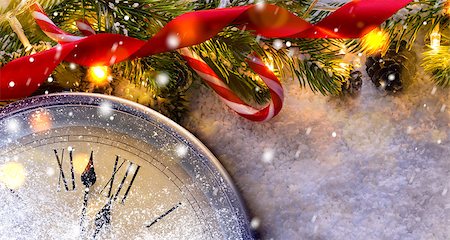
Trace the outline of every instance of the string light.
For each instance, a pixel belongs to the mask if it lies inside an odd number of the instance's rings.
[[[441,40],[441,35],[439,31],[439,25],[437,25],[434,29],[432,33],[430,35],[430,47],[434,50],[438,50],[440,46]]]
[[[109,83],[110,74],[110,70],[109,67],[105,66],[93,66],[95,67],[90,67],[88,70],[88,80],[98,86],[103,86]]]
[[[369,54],[372,54],[377,52],[386,50],[388,46],[389,42],[389,36],[387,33],[380,29],[376,29],[370,32],[362,38],[362,42],[363,46]]]

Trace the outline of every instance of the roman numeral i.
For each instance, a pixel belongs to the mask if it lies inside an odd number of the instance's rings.
[[[108,188],[107,196],[114,202],[118,199],[123,188],[126,187],[126,189],[121,198],[122,205],[125,201],[135,180],[139,170],[141,166],[138,165],[130,161],[123,160],[119,165],[120,156],[116,156],[116,158],[111,177],[107,183],[103,188],[100,193],[102,193]],[[121,168],[126,163],[124,162],[128,162],[128,165],[124,174],[118,186],[114,192],[114,183],[116,176]],[[127,183],[126,182],[127,178],[131,178],[131,180]],[[128,186],[124,186],[127,184]]]

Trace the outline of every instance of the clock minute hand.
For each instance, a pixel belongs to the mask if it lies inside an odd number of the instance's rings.
[[[86,229],[85,225],[85,221],[87,208],[90,189],[91,186],[95,184],[96,180],[96,175],[93,162],[93,152],[92,150],[89,161],[85,169],[81,175],[81,181],[82,183],[85,187],[84,191],[83,204],[80,223],[81,229],[81,233],[84,233]]]

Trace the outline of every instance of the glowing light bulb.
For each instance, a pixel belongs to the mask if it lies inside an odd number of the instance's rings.
[[[1,166],[0,167],[0,182],[4,184],[7,188],[15,190],[15,189],[19,189],[25,182],[26,178],[26,173],[25,169],[22,164],[15,162],[8,162]]]
[[[438,24],[430,35],[430,47],[434,50],[438,50],[440,46],[441,40],[441,35],[439,31],[439,26]]]
[[[362,42],[363,46],[369,54],[372,54],[381,51],[386,50],[388,46],[389,42],[389,35],[385,32],[379,29],[375,29],[367,34],[362,38]]]
[[[97,86],[101,86],[106,85],[109,81],[109,75],[110,71],[109,67],[105,66],[95,66],[88,69],[88,80],[97,85]]]

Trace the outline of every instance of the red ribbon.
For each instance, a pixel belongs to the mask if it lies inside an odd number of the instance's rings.
[[[83,66],[110,65],[118,62],[174,50],[169,48],[167,41],[168,37],[177,36],[179,40],[178,48],[189,47],[203,42],[214,36],[226,26],[235,26],[242,29],[251,30],[256,34],[269,38],[359,38],[381,24],[394,13],[408,4],[412,0],[355,0],[348,3],[318,23],[313,25],[294,15],[285,9],[272,5],[253,5],[238,7],[198,11],[184,14],[174,19],[165,26],[154,36],[147,41],[137,39],[121,35],[108,33],[92,35],[78,41],[63,44],[45,51],[11,61],[0,69],[0,100],[21,98],[31,95],[47,78],[62,61],[73,62]],[[112,47],[119,44],[115,51],[111,51]]]

